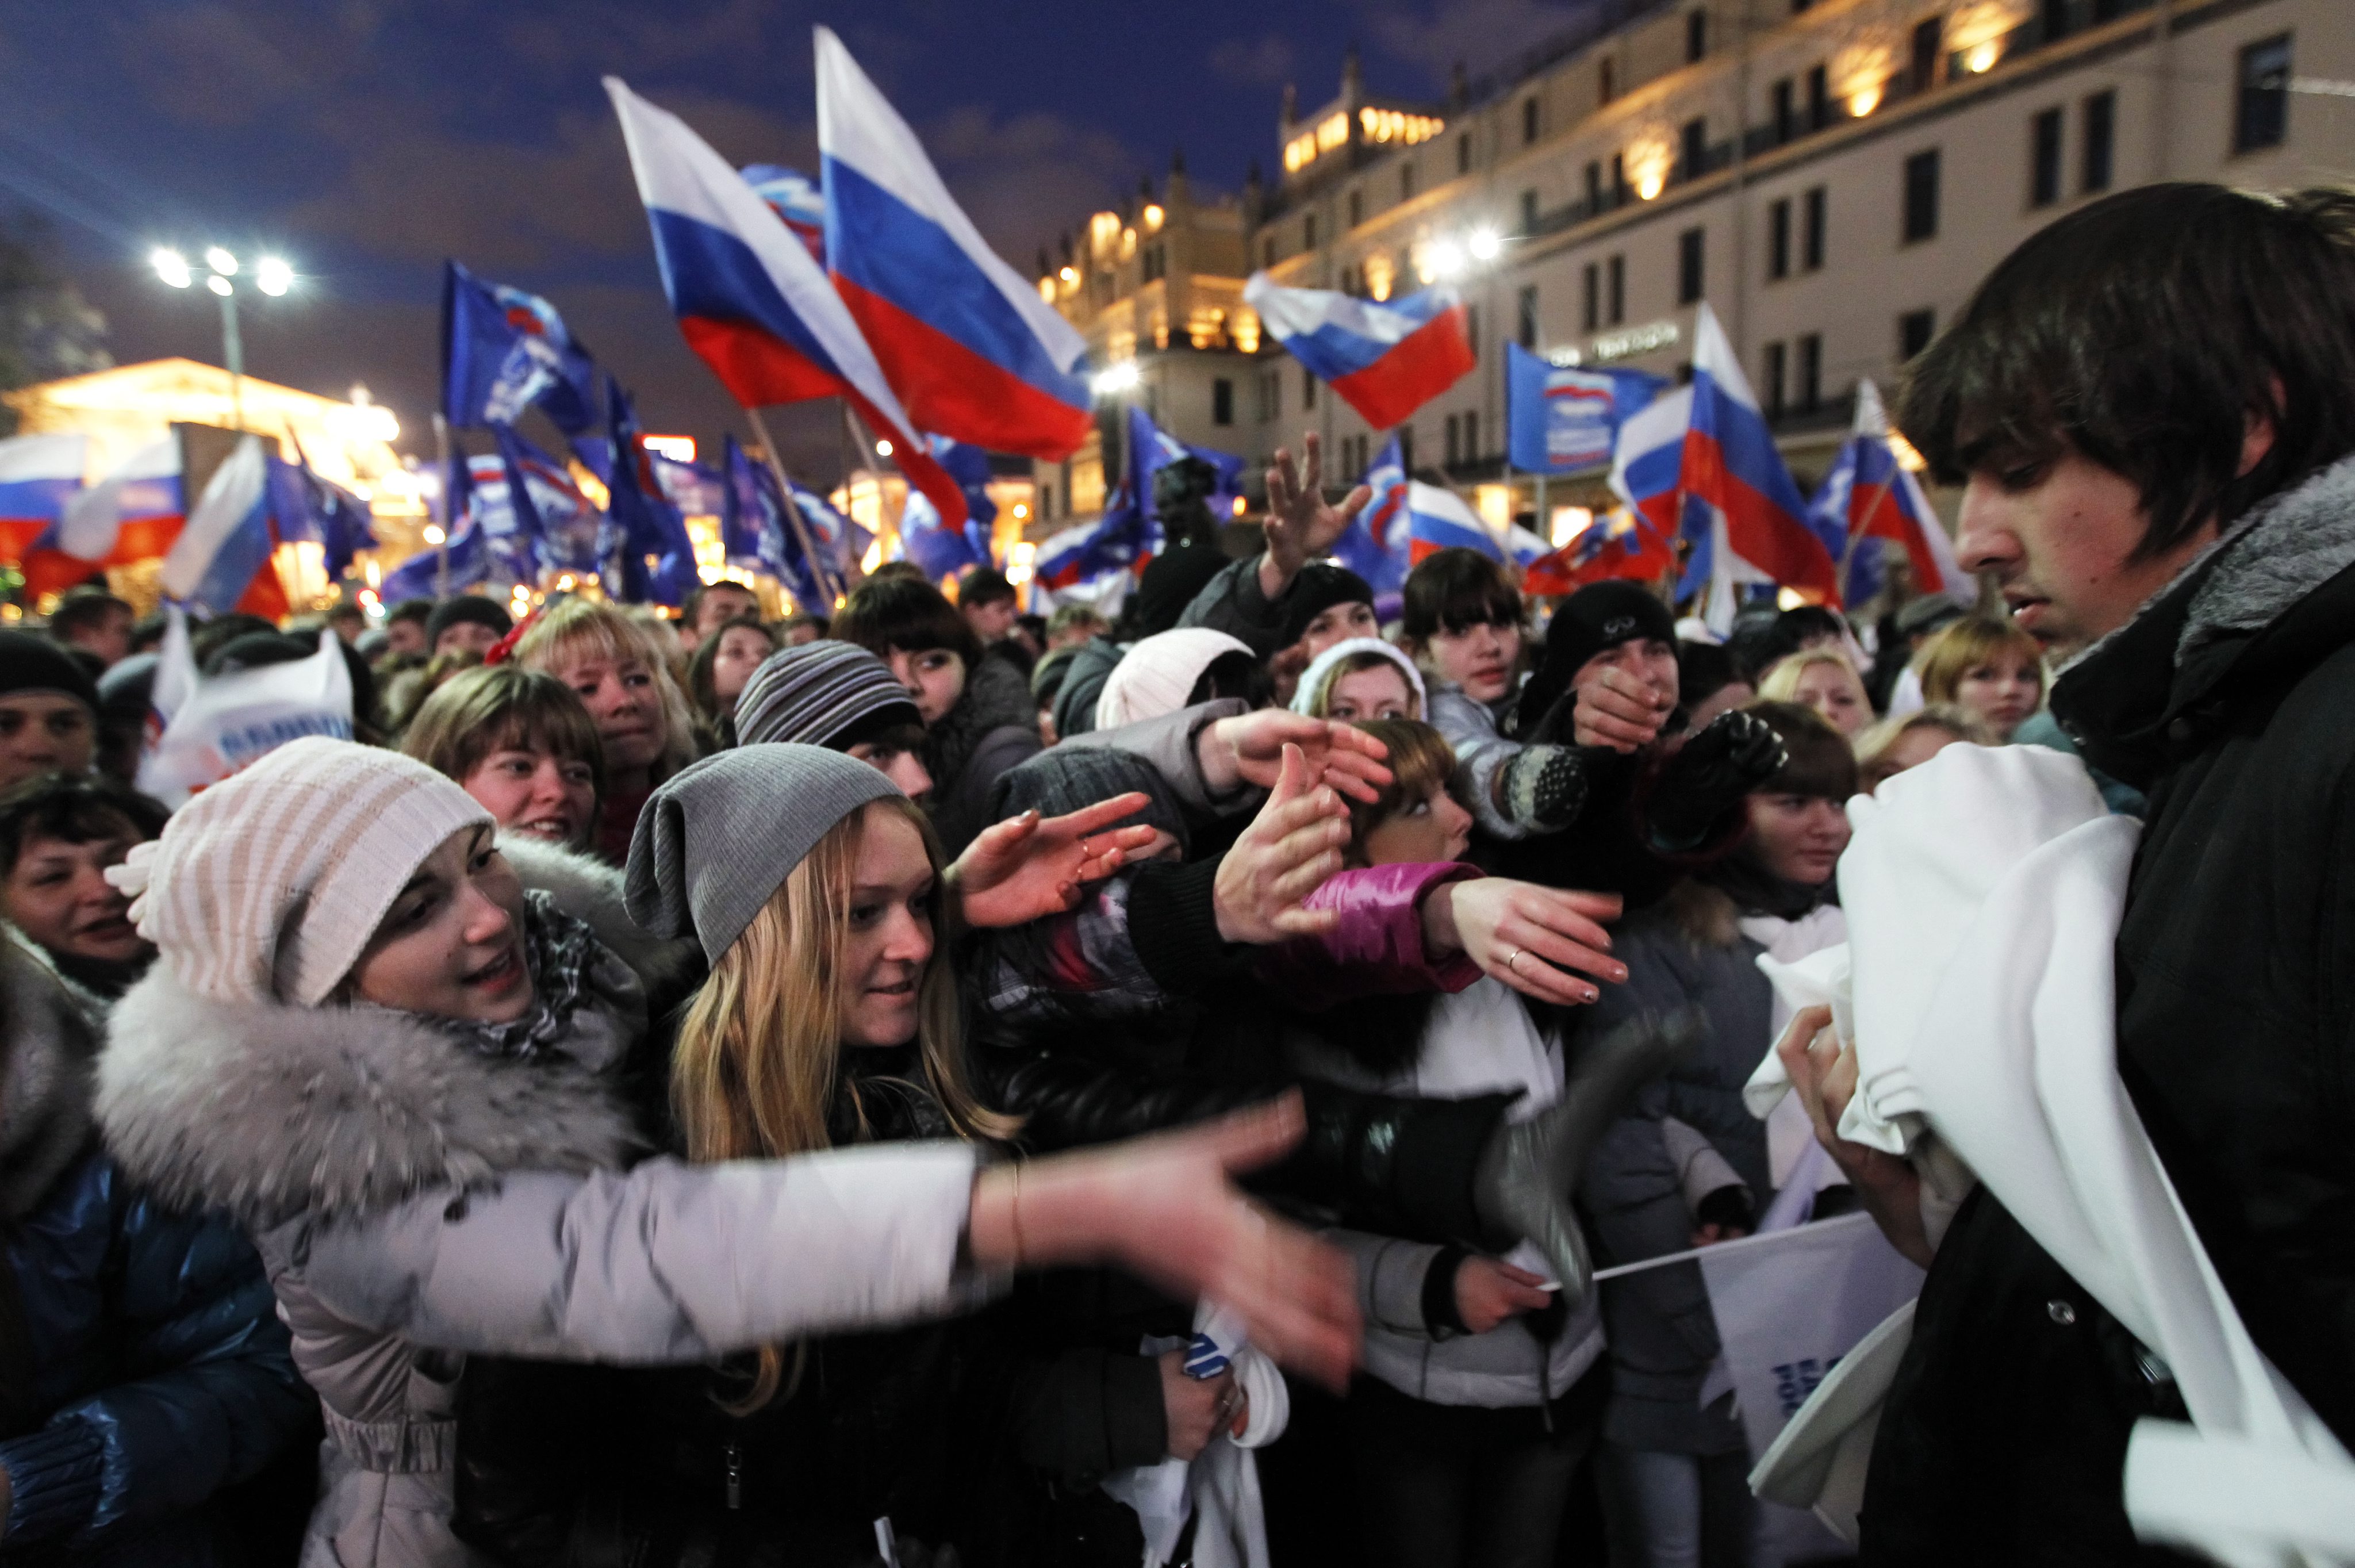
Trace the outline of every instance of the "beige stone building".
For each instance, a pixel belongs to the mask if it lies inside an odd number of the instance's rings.
[[[1351,65],[1333,102],[1302,114],[1288,96],[1279,127],[1280,177],[1244,197],[1246,260],[1281,283],[1386,297],[1446,276],[1473,307],[1481,364],[1402,429],[1413,465],[1475,491],[1491,516],[1531,506],[1531,485],[1505,470],[1502,344],[1508,337],[1562,361],[1626,363],[1673,375],[1688,359],[1696,305],[1706,299],[1721,319],[1801,480],[1810,480],[1845,429],[1859,379],[1893,388],[1905,361],[1945,325],[1990,266],[2034,229],[2100,194],[2159,179],[2216,180],[2264,188],[2355,178],[2355,16],[2344,0],[1625,0],[1489,83],[1457,82],[1450,103],[1415,106],[1369,99]],[[1270,345],[1228,307],[1241,425],[1203,427],[1181,403],[1162,421],[1179,438],[1264,457],[1303,430],[1317,430],[1351,475],[1382,438]],[[1553,487],[1552,504],[1594,498],[1600,475]],[[1119,362],[1118,341],[1096,338],[1107,364]],[[1216,276],[1190,281],[1207,297],[1223,283]]]

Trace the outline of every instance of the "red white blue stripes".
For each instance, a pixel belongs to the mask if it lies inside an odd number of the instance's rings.
[[[1743,576],[1796,589],[1833,604],[1840,603],[1836,567],[1827,548],[1808,524],[1806,506],[1789,474],[1740,364],[1710,306],[1704,302],[1698,312],[1690,419],[1683,445],[1678,484],[1684,494],[1711,507],[1728,554],[1713,562],[1719,577]]]
[[[1079,447],[1092,427],[1092,400],[1082,371],[1086,341],[1025,279],[994,253],[948,192],[915,135],[828,28],[815,27],[817,104],[828,270],[890,384],[915,421],[925,429],[991,450],[1060,461]]]
[[[1882,557],[1889,545],[1902,550],[1911,563],[1914,582],[1921,592],[1944,592],[1967,604],[1976,595],[1975,582],[1958,565],[1950,541],[1914,475],[1899,463],[1891,441],[1885,410],[1876,386],[1869,379],[1859,383],[1852,436],[1841,447],[1810,507],[1820,530],[1843,539],[1843,590],[1849,603],[1860,603],[1878,591],[1884,578]]]
[[[240,611],[275,619],[287,613],[288,603],[271,560],[277,541],[271,516],[267,457],[259,436],[246,435],[211,475],[179,535],[164,557],[161,577],[165,595],[208,618]]]
[[[1263,271],[1247,282],[1243,300],[1258,313],[1263,327],[1377,429],[1393,429],[1475,367],[1465,308],[1454,290],[1435,286],[1389,303],[1376,303],[1326,290],[1288,288],[1273,283]]]
[[[1503,564],[1508,559],[1497,539],[1467,504],[1453,491],[1417,481],[1409,482],[1407,501],[1411,559],[1418,563],[1443,548],[1469,548]]]
[[[0,555],[16,560],[59,521],[69,500],[82,488],[88,463],[88,436],[78,434],[34,434],[0,441]]]

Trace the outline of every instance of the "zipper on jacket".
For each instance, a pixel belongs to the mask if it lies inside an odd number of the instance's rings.
[[[741,1510],[741,1499],[742,1455],[740,1445],[731,1441],[725,1445],[725,1499],[727,1509]]]

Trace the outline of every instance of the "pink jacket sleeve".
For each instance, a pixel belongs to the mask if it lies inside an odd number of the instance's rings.
[[[1481,869],[1461,861],[1354,868],[1334,875],[1304,902],[1304,908],[1338,912],[1336,928],[1319,936],[1298,938],[1269,950],[1260,962],[1263,977],[1294,1003],[1315,1010],[1355,996],[1462,990],[1480,977],[1479,967],[1462,953],[1436,961],[1423,950],[1420,909],[1424,895],[1444,883],[1483,877]]]

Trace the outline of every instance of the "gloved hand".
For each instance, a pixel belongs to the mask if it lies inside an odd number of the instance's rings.
[[[1665,1016],[1633,1019],[1582,1047],[1570,1065],[1561,1100],[1531,1120],[1500,1125],[1482,1152],[1475,1174],[1475,1211],[1500,1239],[1527,1239],[1543,1253],[1557,1275],[1564,1305],[1575,1311],[1593,1289],[1593,1264],[1572,1200],[1578,1182],[1596,1143],[1638,1086],[1679,1059],[1701,1036],[1705,1026],[1697,1009],[1684,1008]]]
[[[1663,766],[1646,810],[1646,829],[1653,848],[1677,854],[1697,848],[1708,837],[1712,827],[1750,793],[1782,769],[1787,759],[1786,746],[1773,727],[1755,714],[1737,709],[1722,713],[1688,741]]]
[[[1585,761],[1575,748],[1547,744],[1527,746],[1501,769],[1501,811],[1509,820],[1536,830],[1550,831],[1563,828],[1577,819],[1588,797],[1590,780]]]

